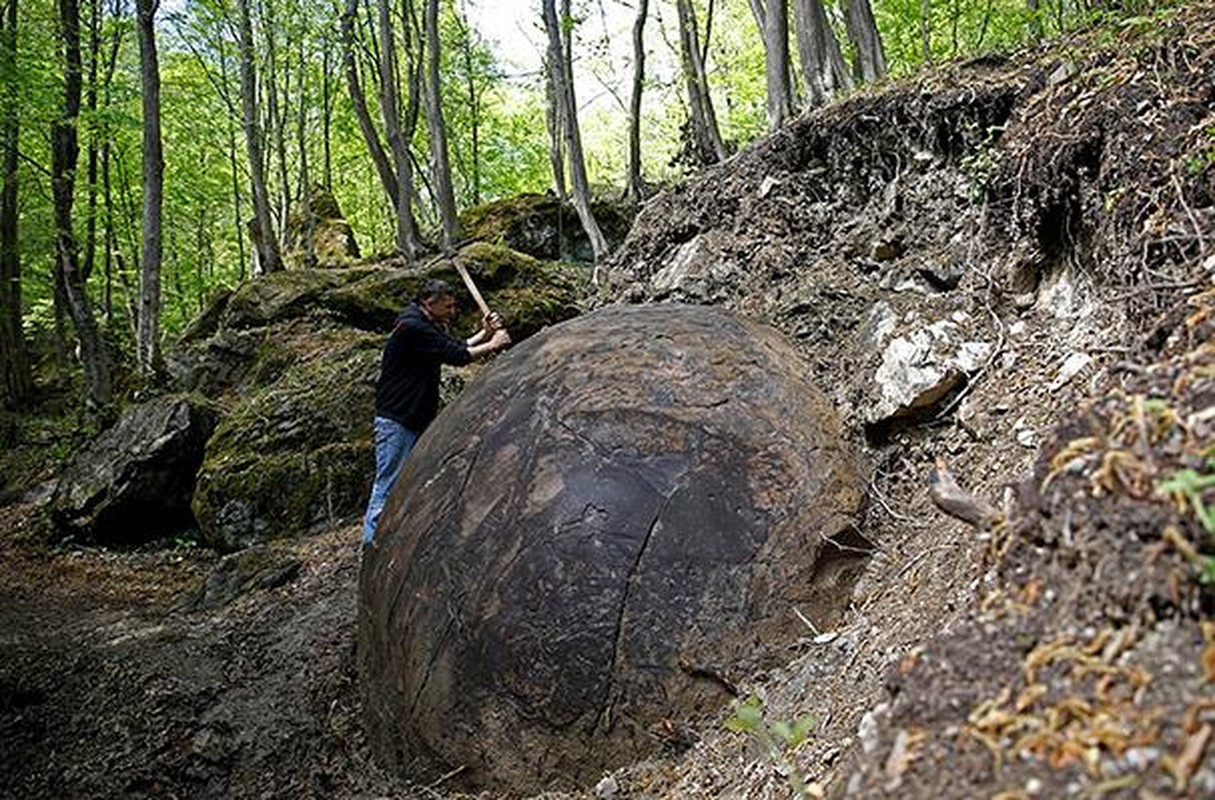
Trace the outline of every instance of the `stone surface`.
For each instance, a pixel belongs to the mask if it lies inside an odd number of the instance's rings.
[[[216,412],[207,405],[189,396],[167,396],[129,408],[118,421],[74,457],[58,482],[52,500],[52,514],[57,526],[75,537],[96,543],[135,543],[171,535],[193,525],[189,501],[206,442],[216,423]]]
[[[966,340],[964,326],[971,320],[960,313],[957,318],[941,320],[909,329],[886,344],[880,364],[874,375],[874,399],[865,412],[866,423],[877,424],[892,419],[930,414],[950,399],[983,364],[992,351],[991,343]]]
[[[551,194],[523,194],[481,205],[461,214],[461,226],[467,238],[506,247],[539,259],[593,261],[592,248],[572,205],[563,206]],[[632,222],[632,214],[624,204],[592,200],[592,212],[610,246],[614,248],[624,239]]]
[[[412,776],[462,766],[461,781],[518,792],[590,783],[605,769],[651,753],[668,727],[721,711],[734,684],[756,668],[786,658],[786,646],[804,630],[794,608],[830,627],[848,600],[850,584],[868,555],[865,543],[849,532],[862,504],[865,470],[841,433],[840,421],[818,390],[804,380],[805,362],[775,331],[715,309],[675,305],[608,308],[554,327],[523,343],[483,371],[419,442],[388,502],[375,543],[364,551],[359,620],[361,676],[371,740],[380,760]]]
[[[197,592],[187,597],[184,606],[195,610],[213,610],[227,605],[248,592],[276,588],[284,585],[297,578],[303,563],[287,548],[259,545],[223,557],[209,574]]]

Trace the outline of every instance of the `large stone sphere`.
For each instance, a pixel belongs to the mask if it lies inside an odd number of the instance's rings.
[[[804,379],[806,364],[776,331],[707,307],[656,305],[607,308],[545,330],[490,364],[423,436],[392,491],[374,543],[365,550],[360,584],[359,645],[363,696],[372,745],[381,761],[416,781],[461,767],[460,782],[512,791],[565,788],[596,780],[600,773],[680,741],[699,717],[719,713],[739,683],[759,667],[789,658],[788,644],[808,632],[798,613],[829,627],[839,615],[866,554],[853,526],[863,499],[861,465],[824,396]]]

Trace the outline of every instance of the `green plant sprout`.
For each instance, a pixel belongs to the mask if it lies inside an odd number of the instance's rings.
[[[732,732],[748,734],[759,744],[781,773],[786,776],[792,791],[797,798],[808,798],[804,777],[790,759],[789,754],[810,738],[811,731],[816,723],[814,716],[807,714],[790,721],[768,719],[764,712],[764,700],[753,694],[742,700],[735,699],[731,705],[732,713],[725,723],[725,727]]]
[[[1215,509],[1206,505],[1203,495],[1206,490],[1215,488],[1215,459],[1207,463],[1206,469],[1201,472],[1192,468],[1182,469],[1157,484],[1157,491],[1184,499],[1184,504],[1192,509],[1199,522],[1208,534],[1215,535]]]

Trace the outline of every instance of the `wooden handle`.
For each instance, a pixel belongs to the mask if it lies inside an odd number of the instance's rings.
[[[487,304],[472,279],[464,265],[458,260],[453,260],[455,267],[482,313],[485,316],[489,316],[491,312]]]

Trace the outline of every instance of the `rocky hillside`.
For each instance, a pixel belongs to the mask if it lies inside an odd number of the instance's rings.
[[[790,607],[786,624],[797,632],[781,668],[719,675],[737,701],[711,720],[654,729],[664,754],[612,773],[574,797],[918,797],[1207,796],[1215,792],[1215,627],[1211,623],[1215,490],[1215,5],[1207,0],[1019,54],[959,64],[876,89],[800,119],[707,173],[650,201],[610,264],[598,303],[672,301],[717,304],[773,325],[794,342],[870,464],[866,509],[855,533],[872,555],[842,614],[824,620]],[[0,796],[257,797],[445,796],[459,775],[423,786],[402,785],[371,763],[352,680],[357,530],[350,525],[225,556],[168,552],[47,551],[19,544],[34,501],[3,508],[0,694]],[[311,359],[328,376],[327,342],[341,330],[360,375],[358,328],[341,316],[341,299],[372,274],[316,290],[276,338],[248,338],[267,323],[226,327],[252,387],[248,429],[290,439],[300,426],[270,413],[331,384],[301,380],[291,369]],[[225,352],[224,325],[202,329],[196,353]],[[293,530],[334,524],[320,500]],[[210,398],[233,420],[224,389]]]

